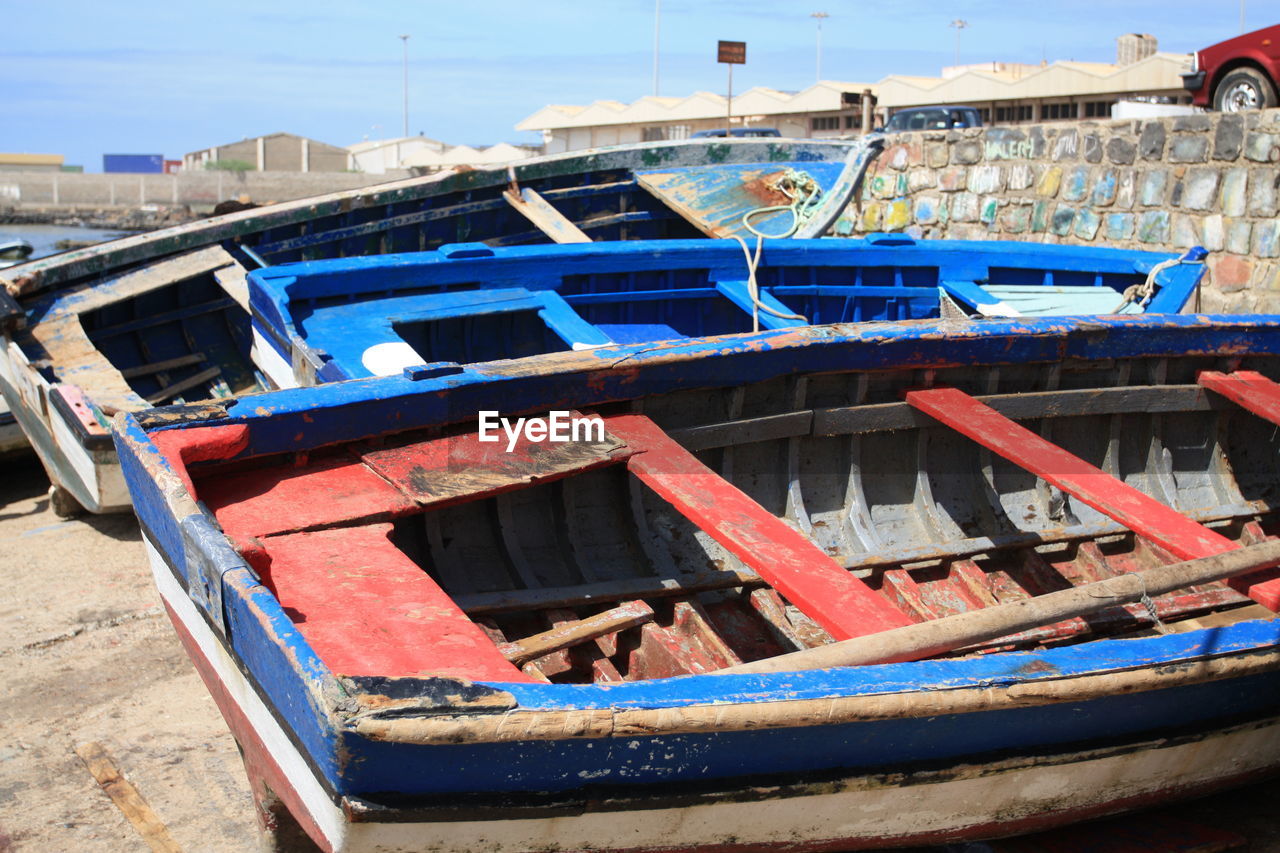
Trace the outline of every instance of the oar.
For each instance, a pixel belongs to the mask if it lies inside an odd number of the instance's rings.
[[[824,646],[717,670],[717,674],[776,672],[906,661],[920,659],[1113,607],[1193,586],[1280,565],[1280,540],[1272,540],[1211,556],[1126,574],[1058,592],[862,636]]]

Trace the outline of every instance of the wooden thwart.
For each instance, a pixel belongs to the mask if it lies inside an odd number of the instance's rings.
[[[1021,426],[960,390],[952,388],[935,388],[906,392],[905,399],[909,404],[1003,457],[1015,463],[1184,559],[1206,556],[1235,548],[1234,543]]]
[[[122,775],[112,758],[98,742],[87,742],[78,745],[74,750],[107,795],[148,845],[155,853],[181,853],[182,849],[170,834],[167,828],[134,786]]]
[[[623,439],[636,454],[627,461],[628,470],[752,569],[838,640],[877,632],[911,623],[907,616],[844,569],[807,538],[777,518],[703,464],[647,418],[637,415],[611,417],[607,422],[610,433]]]
[[[917,660],[1133,602],[1193,586],[1258,571],[1280,565],[1280,540],[1272,540],[1224,553],[1122,575],[1062,591],[893,629],[874,636],[855,638],[838,643],[724,669],[721,673],[760,673]]]
[[[1202,386],[1225,397],[1251,412],[1273,423],[1280,424],[1280,385],[1255,371],[1236,371],[1230,374],[1214,371],[1201,371],[1197,377],[1197,382]]]

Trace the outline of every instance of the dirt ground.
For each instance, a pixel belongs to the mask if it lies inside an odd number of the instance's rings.
[[[146,844],[95,782],[73,750],[84,741],[100,742],[178,842],[187,851],[247,851],[259,848],[250,799],[235,744],[171,630],[145,566],[138,527],[131,514],[60,521],[47,506],[47,480],[34,457],[0,461],[0,709],[0,851],[146,851]],[[1250,851],[1280,853],[1280,780],[1178,806],[1169,813],[1245,836]],[[952,848],[970,851],[1002,850],[1000,843]]]

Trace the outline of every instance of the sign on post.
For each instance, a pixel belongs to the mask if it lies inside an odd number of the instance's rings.
[[[746,42],[728,41],[720,40],[718,43],[718,62],[728,64],[745,64],[746,58]]]
[[[732,70],[734,64],[745,64],[746,58],[746,43],[742,42],[718,40],[717,62],[728,65],[728,82],[727,109],[725,134],[726,138],[731,137],[732,95]]]

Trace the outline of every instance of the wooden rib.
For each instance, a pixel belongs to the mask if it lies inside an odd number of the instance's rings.
[[[112,758],[98,742],[85,742],[75,747],[75,753],[83,762],[103,790],[147,844],[154,853],[181,853],[182,849],[169,833],[168,829],[133,785],[123,776]]]
[[[643,601],[635,600],[595,615],[557,626],[529,637],[500,646],[499,651],[513,664],[520,666],[556,651],[569,648],[605,635],[647,623],[653,619],[654,611]]]
[[[794,650],[798,650],[816,645],[798,633],[787,617],[784,606],[776,591],[769,589],[751,590],[748,600],[752,608],[764,621],[780,646],[785,647],[789,646]]]
[[[860,636],[912,623],[911,619],[840,566],[804,536],[759,506],[749,497],[714,473],[644,416],[624,415],[608,419],[609,431],[625,440],[636,455],[627,460],[628,469],[680,512],[750,567],[837,638]]]

